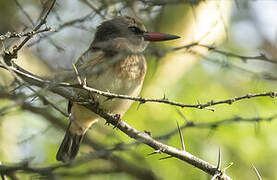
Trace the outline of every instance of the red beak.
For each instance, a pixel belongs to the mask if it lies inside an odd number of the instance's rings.
[[[165,34],[157,32],[144,32],[143,36],[145,40],[150,41],[164,41],[176,39],[181,38],[178,36],[169,34]]]

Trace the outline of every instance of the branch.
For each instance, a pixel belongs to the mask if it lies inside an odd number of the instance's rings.
[[[196,123],[191,121],[187,121],[184,125],[180,126],[180,128],[181,130],[191,128],[199,128],[204,129],[208,128],[212,130],[214,130],[223,125],[228,124],[240,122],[250,123],[269,122],[270,122],[277,118],[277,114],[269,117],[261,118],[263,117],[251,118],[247,118],[237,117],[226,119],[225,119],[218,121],[203,123]],[[166,140],[170,138],[172,136],[178,133],[180,131],[177,129],[175,129],[170,132],[164,135],[159,136],[155,137],[155,139],[160,140]]]
[[[205,48],[216,53],[218,53],[229,57],[233,57],[241,59],[244,63],[245,62],[248,60],[258,60],[265,61],[270,63],[277,64],[277,60],[268,58],[265,54],[261,53],[257,56],[245,56],[234,53],[221,50],[217,49],[215,46],[211,45],[207,45],[201,44],[199,42],[195,42],[182,46],[170,49],[174,51],[184,49],[188,49],[192,47],[197,46]]]
[[[23,33],[11,32],[7,32],[6,34],[2,35],[0,35],[0,41],[3,41],[7,39],[14,38],[19,38],[28,36],[31,37],[35,35],[36,34],[42,33],[44,32],[51,31],[51,29],[52,28],[48,27],[43,28],[45,29],[34,31],[35,30]]]
[[[5,51],[3,57],[7,64],[10,64],[10,61],[15,58],[17,58],[17,52],[32,38],[34,34],[38,34],[37,33],[41,27],[42,25],[46,24],[47,21],[46,20],[49,14],[53,8],[55,4],[56,0],[52,0],[52,3],[50,7],[47,11],[43,18],[40,21],[33,29],[33,30],[31,31],[35,33],[29,33],[24,39],[18,46],[15,45],[11,51]]]
[[[135,97],[126,95],[116,94],[108,92],[98,90],[88,86],[87,86],[85,82],[82,86],[82,88],[90,92],[92,92],[106,97],[109,99],[117,98],[122,99],[126,99],[139,102],[141,104],[143,104],[147,102],[151,102],[167,104],[184,108],[186,107],[189,108],[206,109],[214,111],[214,109],[207,108],[213,106],[220,104],[229,104],[229,105],[233,104],[233,103],[241,100],[254,98],[259,97],[269,97],[274,98],[277,96],[277,92],[268,92],[264,93],[252,94],[249,93],[245,95],[238,97],[236,97],[229,99],[217,101],[212,100],[204,104],[185,104],[169,100],[168,99],[164,97],[161,99],[155,99],[139,97]]]
[[[97,157],[93,156],[93,158],[85,156],[85,157],[77,159],[76,162],[70,164],[68,168],[73,168],[81,164],[83,164],[96,158],[98,159],[101,158],[110,161],[117,170],[137,178],[138,179],[145,179],[145,178],[153,180],[157,180],[158,178],[152,171],[145,168],[140,167],[121,158],[116,155],[112,154],[112,152],[117,151],[121,151],[127,149],[118,146],[113,148],[107,149],[103,144],[94,141],[87,136],[86,136],[83,143],[86,144],[96,151],[96,153],[101,153],[102,155]],[[58,118],[44,108],[34,106],[27,102],[23,102],[21,106],[20,105],[21,109],[26,110],[35,114],[39,115],[43,117],[53,125],[57,128],[65,130],[68,126],[59,118]],[[0,98],[7,98],[16,101],[25,99],[25,97],[20,94],[11,95],[10,93],[4,91],[0,91]],[[42,168],[47,169],[52,171],[56,170],[52,166],[59,166],[56,168],[62,168],[65,166],[61,166],[58,164],[52,165]],[[19,164],[21,168],[15,169],[9,169],[14,172],[18,170],[22,170],[26,169],[26,162]],[[31,169],[35,170],[34,173],[41,174],[41,168],[35,169],[29,166]],[[0,174],[5,174],[7,172],[0,168]],[[51,175],[59,175],[59,174],[52,172]],[[27,172],[32,172],[28,168]]]
[[[148,145],[157,151],[170,155],[186,162],[206,172],[212,176],[216,174],[221,174],[221,179],[230,179],[226,174],[219,169],[205,161],[200,159],[185,151],[176,149],[176,148],[166,145],[152,138],[149,134],[140,132],[125,122],[119,119],[116,115],[114,116],[106,113],[101,109],[99,108],[97,103],[79,96],[73,91],[72,91],[67,87],[55,86],[49,81],[42,80],[40,77],[32,75],[32,74],[15,65],[9,68],[16,73],[23,79],[29,83],[43,88],[48,87],[49,90],[62,96],[74,102],[76,102],[86,107],[103,118],[109,123],[113,125],[119,129],[130,137],[135,139],[143,143]]]
[[[177,102],[168,100],[168,99],[164,97],[161,99],[156,99],[137,97],[112,93],[99,90],[95,89],[91,87],[87,86],[85,81],[79,82],[82,84],[80,85],[73,85],[69,83],[64,82],[60,83],[53,83],[52,81],[46,80],[45,80],[26,71],[22,69],[14,64],[14,67],[9,67],[10,70],[16,73],[22,77],[27,78],[26,80],[31,84],[41,86],[43,83],[45,86],[49,86],[56,87],[58,90],[57,86],[64,87],[71,87],[80,88],[106,97],[109,99],[117,98],[130,100],[140,102],[138,103],[143,104],[147,102],[151,102],[167,104],[176,106],[184,108],[188,108],[205,109],[209,110],[214,111],[214,109],[207,108],[209,107],[221,104],[227,104],[231,105],[235,102],[240,101],[245,99],[249,99],[259,97],[267,97],[274,98],[277,96],[277,92],[272,91],[270,92],[261,93],[253,94],[248,93],[248,94],[238,97],[236,97],[229,99],[217,101],[212,100],[206,103],[202,104],[184,104]],[[82,100],[78,99],[73,100],[76,101],[81,102],[85,102],[88,100],[86,99]],[[7,69],[5,66],[0,64],[0,67]]]

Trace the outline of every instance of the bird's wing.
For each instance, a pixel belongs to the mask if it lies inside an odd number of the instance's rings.
[[[94,50],[88,49],[87,51],[82,54],[80,58],[79,58],[75,64],[76,68],[81,70],[86,69],[88,68],[86,67],[94,67],[95,65],[103,63],[107,58],[105,56],[105,52],[99,49],[100,50]]]

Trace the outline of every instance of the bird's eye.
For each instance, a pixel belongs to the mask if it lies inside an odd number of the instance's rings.
[[[134,33],[137,34],[141,34],[144,32],[137,27],[133,26],[132,26],[128,28]]]

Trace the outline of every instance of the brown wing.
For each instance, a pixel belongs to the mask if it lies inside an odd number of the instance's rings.
[[[84,70],[88,68],[89,67],[94,67],[95,65],[103,63],[106,59],[105,56],[105,52],[101,50],[94,50],[88,49],[87,51],[83,53],[81,57],[79,58],[75,64],[78,70]]]

